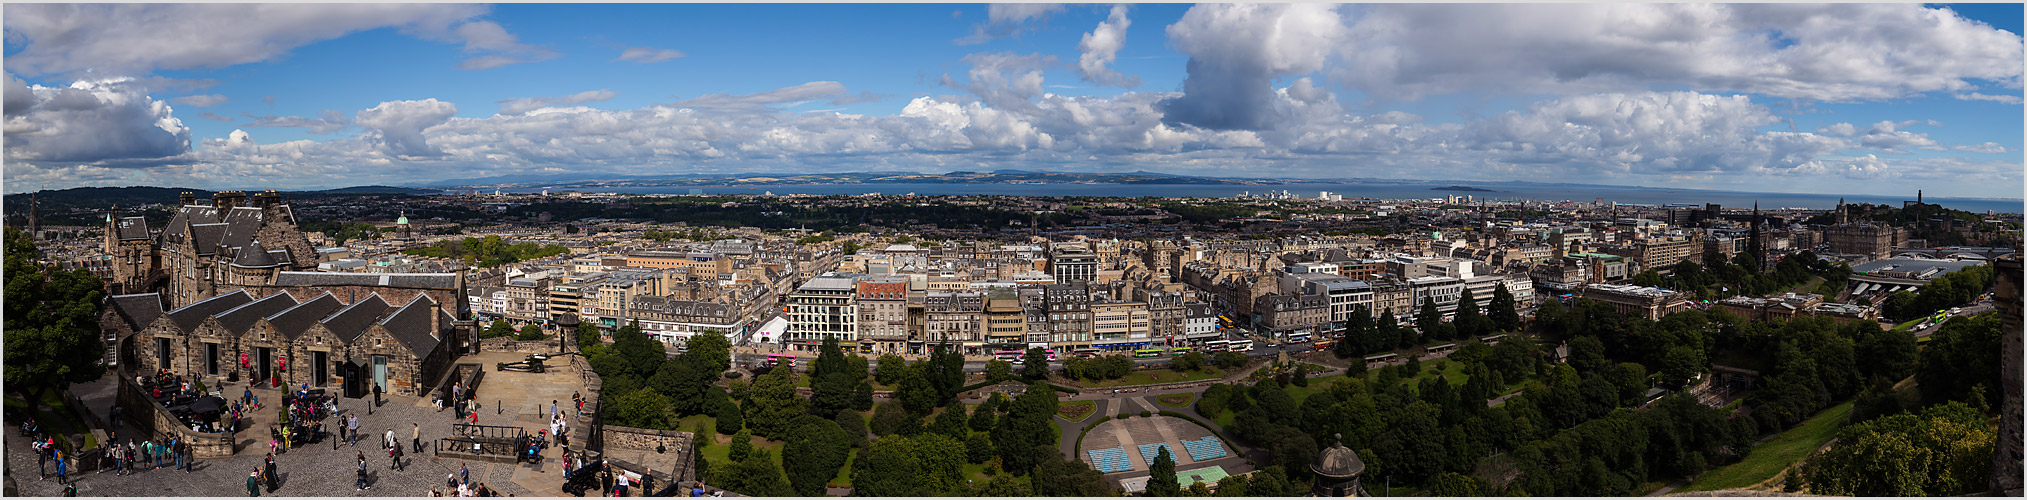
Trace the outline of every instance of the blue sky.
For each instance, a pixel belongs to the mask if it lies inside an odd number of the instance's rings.
[[[2022,197],[2021,4],[1753,5],[1189,5],[1185,4],[433,5],[5,5],[6,9],[6,192],[91,185],[168,185],[207,188],[318,188],[522,174],[642,175],[699,172],[1033,170],[1162,172],[1260,177],[1534,180],[1788,192],[1899,193],[1914,185],[1941,196]]]

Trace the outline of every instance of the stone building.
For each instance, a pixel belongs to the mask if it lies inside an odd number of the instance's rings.
[[[1301,333],[1315,333],[1318,326],[1328,323],[1330,312],[1330,305],[1328,297],[1321,295],[1272,294],[1259,298],[1255,308],[1258,317],[1255,322],[1257,326],[1278,337]]]
[[[166,299],[170,307],[177,307],[249,286],[270,284],[278,271],[299,271],[316,269],[319,257],[299,227],[291,206],[282,202],[279,194],[271,190],[248,196],[242,191],[221,191],[214,194],[211,205],[197,205],[193,193],[183,192],[177,212],[160,232],[151,231],[142,217],[107,216],[103,250],[112,256],[110,292],[117,294],[156,292]]]
[[[406,300],[393,305],[378,292],[346,298],[326,290],[303,301],[299,291],[273,290],[256,299],[252,289],[240,289],[164,312],[155,294],[126,295],[109,302],[112,317],[153,320],[127,323],[134,330],[124,332],[118,346],[122,365],[141,373],[159,370],[215,381],[242,379],[289,387],[308,385],[355,397],[367,396],[376,385],[389,394],[422,395],[458,354],[459,342],[469,330],[469,323],[457,320],[436,297],[426,293],[409,293]]]
[[[1657,320],[1668,314],[1686,309],[1688,305],[1682,294],[1664,289],[1626,285],[1598,284],[1590,284],[1583,289],[1582,297],[1598,301],[1609,305],[1622,314],[1639,316],[1651,320]]]
[[[856,284],[856,296],[857,328],[862,340],[873,345],[875,353],[904,353],[909,336],[908,282],[898,280],[865,280]]]

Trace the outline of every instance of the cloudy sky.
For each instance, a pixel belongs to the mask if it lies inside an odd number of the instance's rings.
[[[318,188],[523,174],[645,175],[670,173],[971,170],[1148,171],[1218,176],[1550,181],[1762,191],[1900,194],[1917,187],[1934,196],[2022,197],[2022,12],[2019,4],[1707,5],[1142,5],[1074,4],[857,5],[203,4],[92,5],[5,4],[5,191],[17,192],[88,185],[161,185],[203,188]]]

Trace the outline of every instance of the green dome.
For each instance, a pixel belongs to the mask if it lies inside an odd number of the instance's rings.
[[[397,224],[405,225],[409,224],[408,218],[403,214],[396,220]]]

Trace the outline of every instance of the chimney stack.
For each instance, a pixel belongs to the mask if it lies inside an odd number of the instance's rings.
[[[194,193],[189,191],[180,192],[179,199],[180,206],[185,206],[195,204],[196,199]]]

